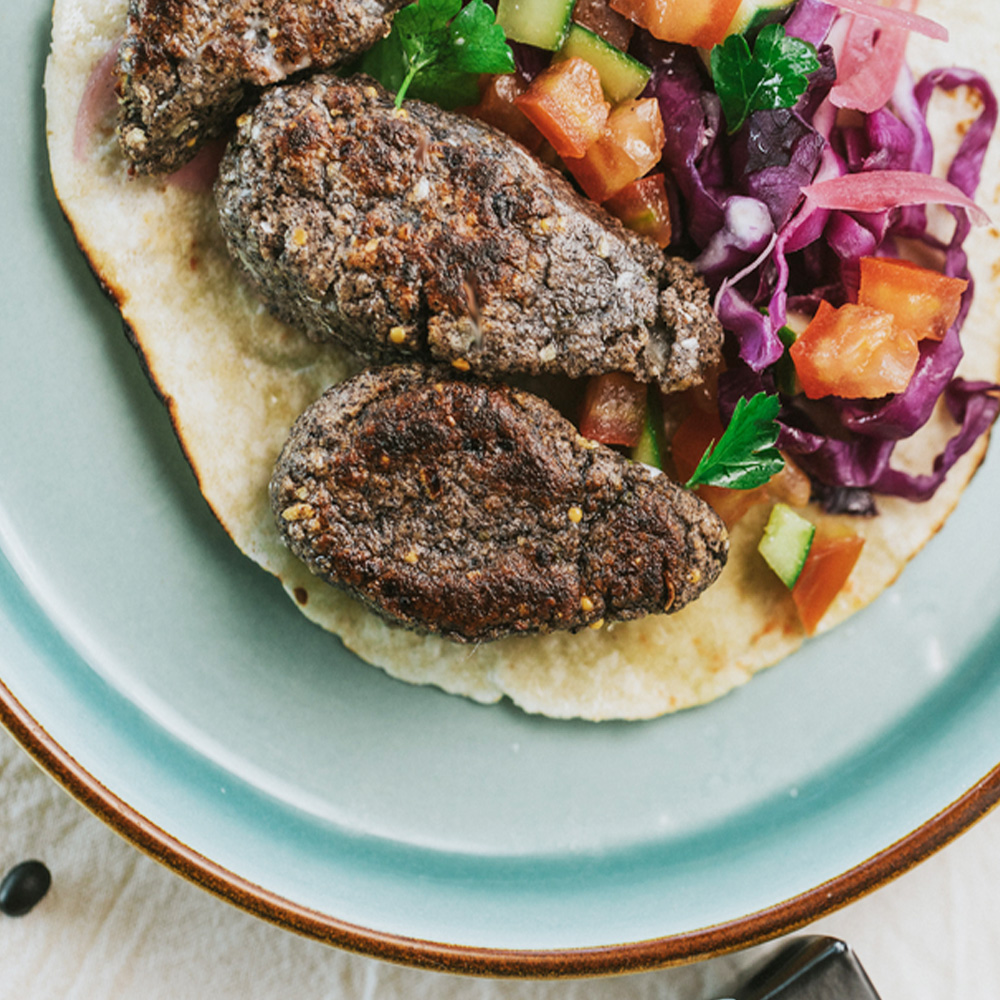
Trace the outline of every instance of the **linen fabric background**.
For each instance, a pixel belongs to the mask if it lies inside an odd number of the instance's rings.
[[[622,977],[551,982],[474,979],[396,966],[330,948],[262,921],[203,891],[143,854],[83,808],[34,763],[5,731],[0,730],[0,872],[30,857],[45,861],[54,879],[48,895],[29,913],[21,918],[0,917],[0,1000],[271,1000],[293,996],[297,1000],[637,1000],[712,1000],[738,970],[763,959],[772,945],[694,965]],[[828,934],[849,942],[883,1000],[933,1000],[961,996],[1000,997],[1000,812],[990,815],[928,861],[870,895],[798,932]]]

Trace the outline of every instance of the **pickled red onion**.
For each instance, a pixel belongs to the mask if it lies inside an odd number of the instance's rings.
[[[835,37],[832,31],[830,40],[834,48],[838,73],[837,82],[830,94],[830,100],[836,107],[857,110],[869,115],[884,106],[891,98],[905,61],[905,49],[909,34],[908,29],[898,24],[881,25],[868,16],[853,14],[841,19],[847,26]],[[898,15],[915,13],[918,0],[896,0],[896,6],[878,10],[892,10]]]
[[[804,188],[803,193],[810,203],[817,208],[870,213],[883,212],[896,207],[937,203],[962,207],[968,211],[972,222],[981,225],[989,224],[990,220],[985,211],[953,184],[945,180],[915,171],[895,170],[877,170],[844,175],[815,183]]]
[[[80,103],[74,128],[73,151],[75,159],[82,162],[88,159],[92,138],[101,122],[111,118],[117,106],[117,98],[115,92],[114,66],[117,59],[120,38],[106,51],[89,76]]]
[[[887,26],[893,26],[916,32],[936,40],[947,41],[950,34],[945,27],[930,19],[916,13],[863,0],[825,0],[825,2],[858,15],[869,18]]]
[[[165,178],[167,185],[193,193],[207,193],[211,191],[218,174],[220,164],[226,145],[226,139],[218,139],[207,142],[192,159],[177,170]]]
[[[846,39],[837,82],[830,94],[830,102],[837,107],[858,110],[870,115],[885,106],[891,98],[904,61],[908,32],[896,26],[886,26],[879,31],[877,37],[866,27],[868,19],[854,18]]]

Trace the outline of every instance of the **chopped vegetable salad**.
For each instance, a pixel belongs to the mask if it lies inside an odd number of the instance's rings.
[[[732,523],[756,503],[781,500],[783,484],[795,482],[795,504],[819,501],[828,513],[874,515],[879,494],[921,501],[931,498],[953,465],[992,424],[1000,410],[1000,388],[991,381],[969,381],[955,375],[962,356],[960,334],[974,291],[963,244],[972,226],[988,221],[973,199],[998,110],[993,89],[979,73],[946,67],[914,80],[904,58],[910,32],[946,40],[946,28],[917,14],[915,0],[713,0],[690,5],[658,0],[502,0],[494,7],[481,0],[421,0],[400,12],[391,34],[361,64],[390,88],[461,108],[503,130],[571,177],[587,196],[661,246],[693,260],[709,285],[727,336],[726,364],[706,379],[706,388],[666,398],[620,374],[593,378],[582,401],[580,431],[687,480]],[[816,539],[800,530],[793,594],[806,622],[817,621],[858,557],[858,537]],[[932,174],[934,147],[927,112],[935,92],[970,91],[980,112],[967,128],[944,178]],[[941,402],[955,420],[955,434],[923,475],[898,471],[891,462],[895,447],[922,427]],[[930,205],[944,205],[954,218],[948,235],[931,225]],[[761,551],[788,551],[774,529]]]

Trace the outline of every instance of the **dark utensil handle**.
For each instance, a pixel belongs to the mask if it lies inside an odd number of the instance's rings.
[[[773,952],[759,965],[744,973],[725,996],[729,1000],[880,1000],[877,993],[852,949],[843,941],[830,937],[812,935],[793,938]]]

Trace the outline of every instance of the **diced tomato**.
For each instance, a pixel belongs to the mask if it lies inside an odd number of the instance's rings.
[[[620,192],[604,203],[604,207],[630,229],[655,241],[660,247],[665,248],[670,244],[672,234],[670,208],[663,173],[640,178],[623,188]]]
[[[464,110],[467,114],[499,129],[522,144],[531,152],[537,151],[544,141],[542,135],[514,101],[527,90],[528,85],[517,73],[507,73],[486,78],[479,103],[473,107]]]
[[[665,133],[658,101],[654,98],[624,101],[611,112],[602,135],[580,158],[564,158],[568,168],[591,200],[603,203],[615,195],[632,182],[646,174],[660,161],[665,140]]]
[[[766,489],[769,497],[792,507],[803,507],[810,501],[812,490],[811,482],[807,474],[800,469],[788,456],[783,454],[785,464],[781,471],[777,473],[767,482]]]
[[[685,482],[690,478],[707,448],[721,437],[723,429],[716,410],[708,411],[693,405],[687,418],[680,424],[671,441],[672,456],[679,481]],[[755,505],[768,499],[766,487],[744,490],[702,485],[696,488],[695,492],[716,511],[730,529],[736,523]]]
[[[925,338],[941,340],[957,318],[961,305],[961,298],[969,283],[965,280],[947,276],[904,260],[866,257],[860,260],[860,277],[859,304],[883,310],[892,314],[899,328],[907,331],[918,341]]]
[[[737,523],[756,505],[767,502],[768,498],[766,487],[743,490],[705,485],[700,485],[693,491],[719,515],[729,530]]]
[[[868,306],[848,304],[836,309],[823,300],[811,323],[789,350],[804,393],[812,400],[831,395],[847,398],[878,398],[905,390],[915,369],[919,355],[916,341],[910,331],[898,329],[891,314]]]
[[[714,420],[718,421],[718,396],[719,378],[723,370],[723,366],[714,366],[705,371],[703,381],[679,394],[686,405],[690,408],[700,410],[711,416]]]
[[[647,387],[626,374],[616,372],[590,378],[581,407],[579,425],[582,436],[607,444],[633,447],[639,441],[644,425],[647,401]]]
[[[684,43],[707,49],[723,41],[729,32],[729,28],[742,0],[610,0],[610,6],[661,40]]]
[[[800,575],[791,592],[802,623],[808,635],[814,634],[820,621],[834,600],[844,587],[861,553],[864,543],[864,538],[853,533],[832,531],[821,527],[817,531]]]
[[[684,420],[680,423],[671,440],[671,447],[674,463],[680,481],[686,481],[690,478],[707,448],[721,438],[724,431],[716,409],[706,410],[692,406]]]
[[[580,58],[572,58],[554,63],[535,78],[526,91],[515,99],[515,103],[552,145],[561,157],[579,158],[601,137],[610,112],[610,105],[605,101],[599,73],[591,64]]]

